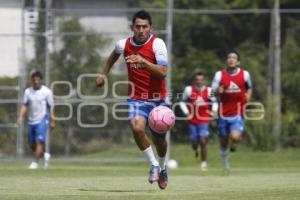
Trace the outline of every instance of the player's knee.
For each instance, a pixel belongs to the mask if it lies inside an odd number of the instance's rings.
[[[42,142],[38,142],[36,145],[36,149],[40,151],[44,150],[43,149],[43,143]]]
[[[205,145],[207,141],[207,138],[203,137],[201,137],[198,141],[199,144],[201,145]]]
[[[222,137],[224,138],[220,138],[220,146],[224,148],[227,148],[229,139],[229,137]]]
[[[206,148],[206,141],[201,140],[200,143],[200,147],[203,148],[201,149]]]
[[[236,142],[242,141],[241,140],[241,133],[237,132],[233,132],[231,135],[231,138]]]
[[[145,131],[143,127],[139,126],[133,126],[132,128],[133,132],[137,134],[141,134],[145,132],[143,131]]]
[[[34,151],[36,147],[36,145],[35,144],[31,144],[30,146],[31,150],[33,150]]]
[[[192,148],[195,150],[197,150],[198,145],[195,141],[193,144],[192,142]]]

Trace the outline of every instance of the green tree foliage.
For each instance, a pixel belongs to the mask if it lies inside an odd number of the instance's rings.
[[[0,141],[0,154],[9,154],[11,155],[15,153],[16,135],[16,129],[14,128],[1,128]],[[0,104],[0,124],[11,124],[16,123],[17,113],[17,107],[15,103],[11,102],[11,103]],[[17,90],[0,90],[0,99],[2,100],[15,99],[17,96]],[[3,86],[17,86],[18,81],[17,78],[13,78],[4,77],[0,78],[0,85]]]
[[[51,78],[55,80],[66,80],[71,82],[75,87],[78,76],[85,73],[94,73],[98,72],[98,68],[102,63],[102,59],[99,54],[99,50],[105,46],[107,42],[101,35],[92,30],[87,30],[83,28],[78,19],[74,18],[68,20],[60,22],[59,27],[59,32],[82,32],[85,34],[77,35],[62,35],[61,40],[63,47],[51,55],[52,64],[51,65]]]
[[[299,107],[300,97],[300,89],[298,85],[300,76],[299,69],[298,67],[300,62],[300,36],[299,38],[300,30],[300,25],[299,20],[289,19],[289,23],[291,28],[287,31],[285,43],[284,42],[282,57],[283,57],[282,64],[282,89],[283,97],[282,95],[283,111],[284,116],[283,119],[283,132],[282,139],[284,145],[295,146],[299,146],[300,142],[300,125],[299,127],[300,117],[299,113],[300,111]]]
[[[109,38],[105,38],[93,30],[88,30],[82,26],[77,18],[72,18],[59,22],[59,32],[79,32],[84,33],[79,35],[64,35],[60,38],[62,47],[51,54],[51,82],[56,81],[67,81],[71,82],[73,89],[71,99],[78,99],[79,97],[76,90],[79,86],[77,83],[78,77],[83,74],[95,74],[99,72],[99,68],[103,64],[103,60],[100,55],[100,52],[107,43]],[[99,134],[99,128],[95,129],[85,129],[78,126],[76,111],[79,103],[74,103],[73,106],[74,113],[71,120],[58,122],[59,125],[57,129],[53,131],[53,134],[57,136],[56,138],[51,140],[52,144],[58,152],[61,148],[65,148],[66,153],[79,151],[81,148],[81,152],[86,151],[91,151],[96,144],[93,145],[94,141],[98,141],[96,146],[102,146],[98,144],[103,138],[107,137],[108,132]],[[102,110],[92,106],[87,106],[82,112],[81,122],[91,124],[101,123],[104,119]],[[85,95],[100,95],[101,90],[95,87],[95,77],[81,79],[81,93]],[[70,88],[59,87],[55,87],[53,92],[57,95],[66,95],[66,90]],[[64,115],[67,111],[62,107],[57,109],[57,115]]]

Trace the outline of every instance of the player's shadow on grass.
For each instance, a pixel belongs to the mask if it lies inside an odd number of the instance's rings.
[[[88,192],[102,192],[117,193],[125,193],[140,192],[153,192],[150,190],[117,190],[101,189],[78,189],[79,191]]]

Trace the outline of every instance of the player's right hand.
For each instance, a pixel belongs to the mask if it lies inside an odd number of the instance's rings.
[[[249,102],[251,97],[252,96],[246,93],[245,94],[245,98],[246,102]]]
[[[125,58],[126,63],[144,63],[144,59],[145,60],[141,55],[137,54],[138,55],[133,54],[131,55],[130,55],[126,57]]]
[[[214,118],[218,116],[218,113],[215,111],[209,111],[209,113],[210,117]]]
[[[102,74],[98,74],[100,75],[96,78],[96,86],[98,87],[102,87],[105,83],[106,76]]]
[[[23,122],[23,118],[22,117],[18,117],[17,120],[17,124],[21,125]]]
[[[218,94],[220,94],[224,93],[225,90],[223,86],[222,85],[218,87]]]

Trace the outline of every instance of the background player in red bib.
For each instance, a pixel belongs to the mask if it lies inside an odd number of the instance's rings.
[[[237,142],[242,139],[242,135],[244,128],[244,122],[243,118],[244,108],[245,104],[250,100],[252,93],[252,85],[250,76],[248,71],[244,70],[239,67],[240,62],[240,58],[239,54],[235,51],[229,51],[227,55],[227,59],[226,61],[227,67],[220,71],[216,72],[212,85],[213,92],[219,95],[219,116],[217,121],[217,125],[219,133],[220,143],[220,152],[223,162],[225,170],[229,170],[228,153],[228,149],[229,139],[232,139],[233,142]]]
[[[166,45],[161,39],[155,37],[152,33],[152,24],[151,17],[148,12],[142,10],[134,14],[132,21],[131,29],[133,32],[133,37],[128,38],[118,41],[116,46],[110,55],[105,66],[100,75],[96,78],[96,83],[99,87],[105,84],[105,79],[113,65],[123,53],[127,65],[129,86],[128,91],[129,118],[131,127],[135,141],[140,150],[144,152],[151,165],[148,181],[152,183],[157,181],[160,188],[163,189],[167,188],[168,178],[165,162],[165,157],[167,149],[167,144],[165,138],[165,134],[156,133],[151,130],[152,134],[152,140],[156,148],[158,156],[158,161],[155,157],[147,135],[146,134],[145,130],[149,113],[154,107],[165,104],[166,91],[165,80],[167,72],[167,67],[168,63]]]
[[[195,152],[196,157],[198,157],[199,145],[201,150],[201,162],[200,166],[202,171],[207,171],[207,154],[208,154],[206,145],[209,134],[209,124],[210,116],[217,112],[218,108],[218,105],[215,97],[211,95],[211,88],[205,86],[206,81],[204,74],[199,72],[194,74],[192,80],[192,84],[186,87],[184,90],[182,98],[182,102],[180,102],[180,106],[184,114],[188,116],[188,122],[190,138],[192,145],[192,147]]]

